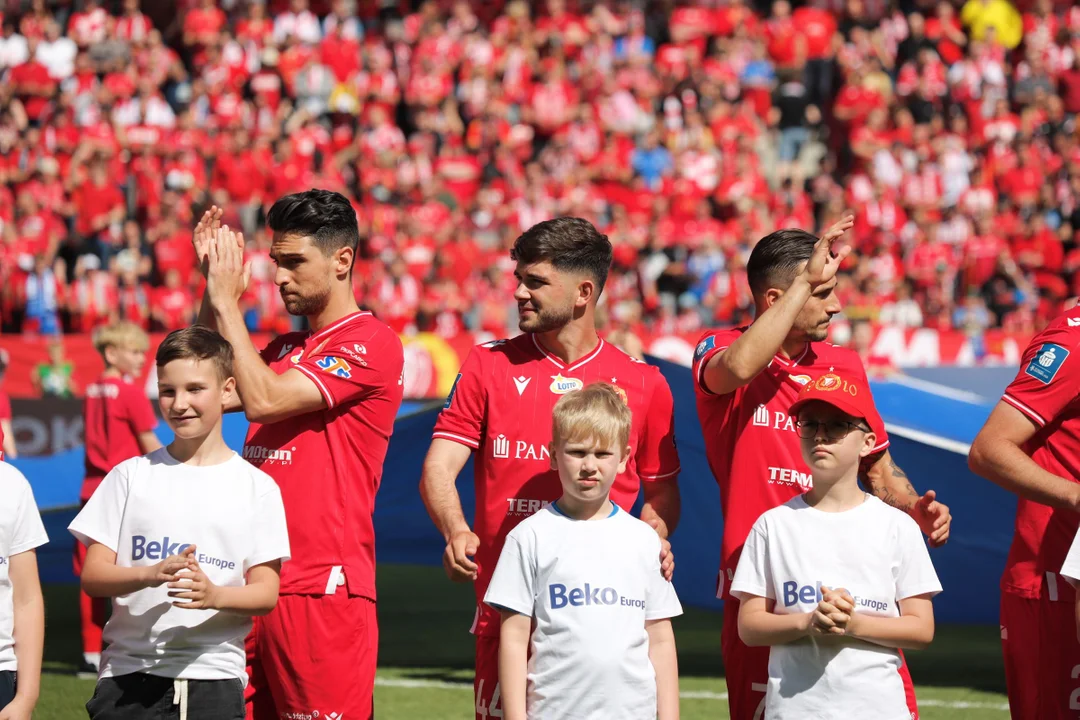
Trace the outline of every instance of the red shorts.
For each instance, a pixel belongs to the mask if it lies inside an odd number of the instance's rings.
[[[474,699],[476,715],[476,720],[485,720],[490,717],[502,717],[501,690],[499,683],[498,661],[499,651],[499,635],[476,635],[476,653],[474,687]]]
[[[1001,598],[1001,635],[1011,716],[1015,720],[1075,720],[1080,710],[1080,645],[1078,641],[1074,604],[1067,602],[1025,598],[1003,591]]]
[[[248,720],[279,720],[286,717],[344,718],[348,720],[362,720],[373,718],[373,689],[377,665],[378,633],[375,602],[367,598],[352,596],[341,590],[333,595],[281,595],[274,610],[266,616],[254,618],[254,626],[246,641],[249,682],[245,695]]]
[[[769,647],[749,647],[742,642],[738,634],[738,619],[739,601],[733,598],[725,600],[721,645],[726,677],[730,718],[734,720],[761,720],[764,716],[765,703],[769,674],[768,669]],[[902,651],[900,672],[912,720],[919,718],[914,689]]]

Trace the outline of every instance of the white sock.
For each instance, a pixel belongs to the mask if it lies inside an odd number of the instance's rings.
[[[101,666],[100,665],[101,653],[83,653],[84,661],[97,667]]]

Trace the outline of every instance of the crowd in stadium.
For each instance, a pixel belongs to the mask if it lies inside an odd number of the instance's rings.
[[[81,332],[118,318],[169,331],[191,323],[200,289],[189,242],[194,219],[212,201],[228,209],[225,222],[245,230],[254,276],[244,303],[252,330],[285,331],[290,323],[274,284],[263,214],[277,196],[315,186],[343,191],[355,205],[366,241],[355,283],[358,297],[397,331],[475,329],[502,335],[514,324],[507,247],[525,229],[546,218],[569,214],[593,220],[616,246],[605,309],[609,326],[665,332],[745,321],[753,311],[743,266],[754,241],[778,227],[822,228],[846,210],[856,213],[855,246],[838,288],[848,315],[910,326],[1035,330],[1080,291],[1080,141],[1080,8],[1044,0],[1016,8],[1004,0],[943,1],[813,0],[807,4],[630,2],[384,3],[344,0],[183,0],[155,25],[135,0],[6,2],[0,46],[0,314],[5,332]]]

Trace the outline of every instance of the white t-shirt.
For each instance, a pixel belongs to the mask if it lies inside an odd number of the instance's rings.
[[[1080,587],[1080,532],[1074,538],[1066,557],[1060,573],[1073,587]]]
[[[942,590],[917,524],[908,515],[867,494],[863,504],[842,513],[827,513],[809,507],[801,495],[763,514],[755,523],[744,546],[730,592],[741,600],[752,595],[776,600],[775,614],[807,613],[817,608],[821,584],[831,589],[846,589],[856,601],[856,611],[882,617],[900,617],[897,601],[918,595],[938,593]],[[843,638],[807,639],[771,647],[765,717],[769,720],[814,718],[818,720],[864,718],[879,720],[910,720],[900,673],[901,661],[898,651],[859,640]]]
[[[508,536],[484,599],[487,604],[534,617],[527,674],[527,714],[529,718],[607,718],[656,720],[656,677],[648,655],[646,621],[673,617],[683,613],[673,586],[661,576],[659,557],[662,544],[653,528],[616,507],[610,516],[602,520],[578,521],[568,518],[553,503],[517,525]]]
[[[290,557],[284,510],[279,489],[270,477],[235,454],[225,463],[204,467],[181,464],[163,448],[152,453],[125,461],[113,469],[68,528],[82,543],[99,542],[117,553],[116,564],[123,567],[151,566],[195,543],[197,561],[210,580],[218,586],[243,587],[247,570],[256,565]],[[174,607],[166,584],[113,599],[113,613],[104,630],[104,640],[109,644],[101,659],[101,678],[139,672],[172,678],[197,679],[241,679],[246,683],[244,639],[251,627],[251,619],[235,613]]]
[[[32,550],[47,543],[48,539],[35,502],[29,483],[19,470],[5,462],[0,462],[0,671],[13,671],[17,669],[13,633],[14,622],[13,599],[13,588],[9,576],[9,557]]]

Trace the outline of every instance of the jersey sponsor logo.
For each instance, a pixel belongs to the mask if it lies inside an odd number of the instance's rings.
[[[618,606],[645,609],[645,603],[643,599],[628,598],[622,595],[612,587],[595,587],[586,582],[583,587],[568,588],[562,583],[551,583],[548,588],[549,606],[552,610],[560,609],[568,606],[572,607],[595,606]]]
[[[785,607],[791,607],[800,604],[816,604],[821,602],[823,598],[821,591],[822,583],[818,581],[812,585],[801,585],[796,581],[787,581],[782,584],[783,603]],[[851,595],[856,607],[860,607],[873,612],[883,613],[889,610],[892,603],[886,600]],[[843,587],[836,590],[847,592]]]
[[[805,473],[795,469],[769,466],[769,484],[791,485],[795,485],[805,490],[809,490],[813,488],[812,475],[809,473]]]
[[[770,412],[764,404],[760,404],[755,410],[752,419],[752,426],[770,428],[774,430],[782,430],[794,433],[796,429],[794,420],[787,412],[781,411],[773,411],[770,415]]]
[[[1067,323],[1069,327],[1076,327],[1080,326],[1080,318],[1068,318]]]
[[[116,399],[120,393],[120,388],[116,384],[106,383],[99,384],[95,383],[87,386],[86,393],[86,398],[101,398]]]
[[[280,360],[286,356],[295,346],[292,344],[283,344],[275,360],[276,361]]]
[[[302,347],[297,349],[296,353],[290,358],[291,363],[298,364],[301,360],[303,356],[304,350]]]
[[[550,452],[548,446],[542,443],[532,443],[522,440],[511,441],[504,434],[500,434],[492,440],[491,446],[493,459],[537,460],[546,462],[550,460]]]
[[[254,465],[270,464],[291,465],[293,459],[292,455],[295,447],[288,449],[274,449],[262,446],[249,445],[244,447],[242,456]]]
[[[699,342],[695,349],[694,362],[698,361],[708,352],[715,347],[715,336],[710,335]]]
[[[448,395],[443,407],[444,410],[450,408],[452,404],[456,391],[458,384],[462,377],[462,373],[458,373],[456,378]]]
[[[1070,351],[1055,343],[1044,343],[1034,357],[1029,363],[1025,371],[1026,374],[1045,384],[1049,384],[1054,378],[1068,356]]]
[[[801,374],[799,375],[791,375],[790,377],[792,380],[800,385],[804,386],[811,382],[811,378],[807,375]]]
[[[360,344],[354,344],[353,349],[351,349],[343,345],[340,348],[342,352],[350,357],[355,362],[364,367],[368,366],[366,359],[361,355],[366,355],[367,352],[365,347]]]
[[[347,379],[351,378],[351,366],[343,359],[333,356],[326,356],[316,360],[316,365],[325,372],[332,374],[340,378]]]
[[[559,374],[551,376],[553,381],[549,387],[552,393],[559,395],[565,394],[582,389],[583,383],[580,379],[574,378],[567,378]]]
[[[519,376],[521,377],[513,378],[515,385],[520,397],[531,381],[532,378],[530,378],[523,376]]]
[[[144,535],[133,535],[132,540],[132,546],[131,557],[132,561],[137,561],[142,559],[155,560],[159,561],[182,552],[191,543],[183,542],[173,542],[169,536],[165,536],[159,540],[150,540]]]
[[[481,347],[486,348],[494,348],[503,345],[508,341],[505,339],[497,339],[499,340],[494,340],[481,344]]]
[[[508,503],[507,515],[516,516],[527,517],[532,515],[549,505],[551,501],[532,498],[517,498],[511,497],[506,499]]]
[[[280,720],[344,720],[343,714],[335,712],[328,712],[322,713],[318,710],[313,710],[310,712],[289,712],[283,711],[279,713]]]
[[[0,565],[5,565],[8,563],[8,559],[9,558],[0,556]]]

